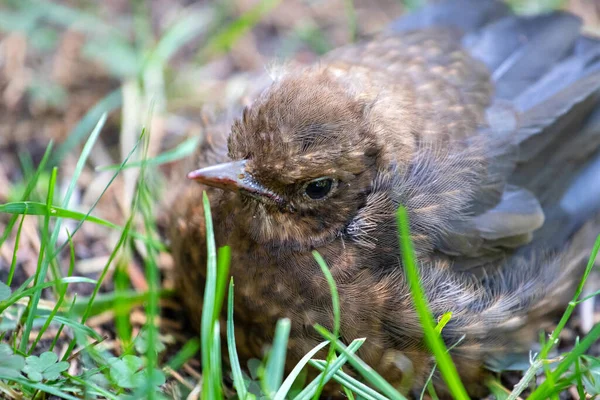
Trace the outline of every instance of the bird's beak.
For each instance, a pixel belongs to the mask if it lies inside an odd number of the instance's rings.
[[[190,172],[187,176],[188,179],[194,180],[209,186],[232,191],[242,191],[252,195],[267,198],[273,201],[280,202],[281,198],[256,181],[252,175],[246,171],[246,160],[242,160],[219,164]]]

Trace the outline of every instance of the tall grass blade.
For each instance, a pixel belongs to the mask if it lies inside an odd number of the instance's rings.
[[[69,133],[67,138],[58,148],[51,161],[51,165],[58,165],[68,153],[72,152],[75,148],[84,138],[86,134],[92,130],[102,116],[115,110],[122,105],[121,89],[119,87],[103,98],[86,113]]]
[[[334,345],[338,351],[347,356],[349,364],[369,382],[382,393],[389,398],[393,400],[406,400],[406,398],[401,394],[389,383],[372,368],[357,356],[349,352],[348,351],[345,345],[335,338],[333,334],[323,327],[317,324],[315,330]]]
[[[198,338],[193,338],[188,341],[185,344],[167,363],[166,365],[173,370],[176,371],[181,368],[184,364],[195,356],[200,348],[200,342]]]
[[[8,277],[7,278],[6,285],[10,287],[15,273],[17,261],[17,257],[20,241],[23,225],[25,218],[25,214],[21,218],[15,239],[15,243],[13,249],[13,253],[11,261],[11,265],[9,271]]]
[[[237,19],[211,38],[204,49],[204,52],[215,54],[219,54],[230,49],[233,44],[260,21],[260,19],[280,3],[280,0],[261,0],[258,4]]]
[[[27,200],[36,186],[39,178],[42,172],[45,168],[52,152],[53,146],[52,140],[48,145],[38,167],[33,175],[28,180],[27,185],[21,198],[23,201]],[[18,218],[18,215],[14,215],[7,224],[0,240],[0,248],[13,230],[12,229]]]
[[[221,312],[227,286],[227,281],[229,277],[229,271],[231,255],[231,251],[229,246],[225,246],[218,249],[217,262],[217,283],[214,313],[213,319],[218,320]]]
[[[552,383],[557,381],[571,366],[577,359],[581,356],[594,344],[600,339],[600,323],[595,325],[592,329],[577,346],[574,347],[559,364],[555,370],[551,374],[552,379],[544,381],[528,398],[528,400],[537,400],[544,399],[556,393],[556,389]]]
[[[417,313],[422,326],[426,342],[436,359],[438,367],[441,372],[450,392],[455,399],[470,399],[464,387],[453,362],[440,335],[436,330],[436,326],[432,315],[427,304],[427,300],[421,284],[418,268],[417,269],[414,251],[410,238],[410,233],[408,217],[408,213],[404,207],[400,206],[397,213],[397,222],[399,230],[399,240],[402,252],[402,256],[404,267]]]
[[[194,12],[186,14],[172,25],[167,31],[163,33],[159,41],[148,58],[147,64],[141,68],[146,68],[148,64],[157,64],[162,68],[174,54],[179,49],[206,29],[209,21],[205,13]]]
[[[212,374],[211,373],[212,368],[210,355],[212,350],[213,342],[213,332],[215,321],[215,316],[214,312],[217,287],[217,259],[212,217],[210,207],[210,203],[206,192],[203,192],[203,203],[206,229],[207,261],[207,271],[202,314],[201,319],[201,345],[203,378],[202,387],[202,397],[208,399],[216,399],[214,389],[217,383],[211,381]]]
[[[307,353],[302,358],[294,367],[290,373],[283,382],[279,388],[277,392],[273,398],[273,400],[284,400],[286,396],[292,387],[293,384],[300,374],[305,366],[307,365],[314,355],[315,355],[322,349],[329,344],[329,341],[325,341],[316,346]]]
[[[233,277],[231,277],[229,285],[227,316],[227,344],[233,379],[233,383],[239,400],[246,400],[247,394],[246,388],[237,352],[235,340],[234,317],[234,284]]]
[[[210,369],[211,376],[209,380],[213,386],[212,390],[214,399],[223,399],[222,382],[223,382],[222,371],[220,332],[220,325],[218,321],[215,321],[213,328],[213,337],[212,346],[210,350],[211,366],[211,371]]]
[[[53,217],[70,219],[80,221],[88,221],[92,223],[116,230],[123,231],[125,228],[103,219],[79,212],[70,210],[55,206],[50,206],[50,215]],[[15,202],[0,204],[0,212],[18,215],[33,215],[44,216],[48,208],[46,204],[38,202],[25,201],[21,202]],[[156,240],[135,232],[130,232],[131,236],[146,243],[151,245],[158,250],[164,250],[164,245]]]
[[[38,285],[46,279],[49,261],[44,258],[46,251],[46,247],[50,245],[48,236],[49,224],[51,213],[52,202],[54,197],[54,192],[57,176],[57,168],[54,168],[49,181],[45,214],[44,219],[41,242],[34,281],[34,286]],[[33,321],[37,313],[37,309],[41,296],[41,289],[34,292],[27,307],[27,316],[19,348],[21,352],[25,353],[29,336],[33,326]]]
[[[0,379],[15,382],[25,388],[30,388],[35,389],[41,392],[50,394],[62,399],[71,400],[79,400],[79,398],[72,395],[53,386],[49,384],[34,382],[24,378],[19,378],[0,376]]]
[[[194,137],[183,142],[174,148],[160,154],[155,157],[149,158],[145,161],[146,165],[151,165],[156,166],[182,159],[192,154],[195,150],[199,142],[199,137]],[[119,169],[125,169],[137,167],[141,167],[143,162],[141,161],[129,162],[124,168],[121,164],[115,164],[96,168],[97,171],[107,171]]]
[[[340,325],[341,322],[339,294],[333,277],[322,256],[315,250],[312,254],[326,278],[331,294],[333,314],[334,319],[333,324],[333,333],[336,339],[339,337]],[[322,382],[318,387],[314,395],[314,400],[318,400],[320,394],[325,383],[325,378],[326,374],[322,374]],[[331,345],[327,357],[327,363],[329,364],[335,359],[335,349],[333,345]]]
[[[58,280],[47,282],[42,282],[34,285],[33,287],[25,289],[22,284],[20,289],[14,291],[11,296],[0,303],[0,313],[4,311],[8,307],[14,304],[21,299],[32,295],[46,288],[52,287],[61,284],[63,285],[71,283],[85,283],[94,284],[98,281],[88,278],[82,277],[66,277]]]
[[[594,245],[583,276],[577,288],[572,300],[569,304],[557,326],[553,331],[549,339],[540,352],[538,358],[542,359],[546,359],[552,348],[557,344],[559,335],[564,328],[572,313],[583,290],[588,277],[592,270],[600,248],[600,234],[596,240]]]
[[[311,398],[316,394],[318,389],[322,384],[323,380],[326,383],[332,378],[336,371],[339,371],[348,360],[348,358],[360,348],[366,339],[355,339],[345,350],[344,354],[341,355],[326,368],[324,372],[322,372],[311,382],[305,388],[294,400],[307,400]]]
[[[273,397],[281,385],[283,378],[288,340],[291,327],[290,319],[284,318],[278,321],[276,326],[274,338],[265,368],[262,382],[263,384],[263,389],[269,398]]]
[[[348,389],[365,399],[372,400],[387,400],[387,398],[368,386],[347,374],[340,369],[335,372],[332,379],[341,384],[343,387]],[[321,371],[325,371],[327,368],[327,363],[321,360],[310,360],[310,364]]]

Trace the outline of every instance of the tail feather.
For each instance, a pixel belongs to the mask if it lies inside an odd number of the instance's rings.
[[[575,55],[579,55],[587,53],[591,49],[597,47],[598,47],[598,40],[587,36],[582,36],[578,38],[574,51]]]
[[[463,43],[473,56],[486,64],[496,85],[496,97],[504,99],[512,99],[538,80],[542,76],[553,68],[555,64],[570,54],[580,33],[581,22],[579,18],[567,13],[554,13],[533,17],[507,17],[468,35],[464,38]]]
[[[584,77],[597,73],[600,69],[600,43],[595,40],[588,39],[594,46],[589,46],[585,52],[576,52],[552,69],[540,79],[515,98],[514,104],[519,111],[524,112],[531,109],[545,100],[551,98],[556,95],[562,90],[573,84]]]
[[[600,209],[600,200],[577,201],[571,200],[581,194],[584,187],[592,195],[597,195],[594,187],[600,187],[600,172],[591,167],[584,173],[600,146],[600,40],[583,36],[580,31],[582,24],[580,18],[565,12],[556,12],[530,17],[512,15],[507,6],[501,0],[447,0],[424,7],[415,13],[404,16],[392,25],[392,30],[405,31],[436,26],[457,28],[463,32],[462,43],[473,57],[481,61],[488,67],[495,86],[495,94],[487,113],[491,131],[482,133],[508,137],[516,128],[513,145],[506,148],[495,160],[506,159],[503,165],[517,164],[514,169],[506,168],[493,175],[497,178],[494,183],[515,185],[531,191],[539,200],[546,215],[546,224],[534,234],[534,242],[546,241],[560,247],[582,223]],[[565,195],[568,190],[578,195]],[[500,176],[503,170],[508,175]]]
[[[557,94],[528,110],[520,114],[521,123],[515,138],[519,145],[519,161],[524,162],[529,160],[546,150],[547,146],[558,139],[562,141],[567,138],[571,140],[578,134],[582,121],[598,104],[596,96],[600,88],[600,71],[577,81]]]
[[[546,222],[534,235],[534,246],[544,245],[553,248],[561,248],[575,231],[587,220],[600,211],[600,167],[595,168],[600,147],[600,40],[582,36],[580,19],[567,13],[557,12],[534,17],[505,17],[468,34],[463,40],[473,56],[483,61],[490,69],[496,88],[494,104],[508,104],[515,110],[518,126],[514,141],[518,149],[515,169],[508,179],[508,183],[530,190],[539,200],[546,216]],[[528,246],[519,253],[527,254],[532,246]]]
[[[488,115],[491,130],[506,137],[516,130],[512,140],[518,151],[515,170],[508,169],[505,190],[513,185],[529,190],[539,201],[546,217],[543,226],[533,233],[533,241],[499,263],[495,258],[482,268],[461,270],[432,265],[423,270],[424,284],[434,314],[440,315],[449,310],[435,307],[452,305],[453,317],[443,330],[447,344],[453,344],[466,334],[467,339],[453,350],[466,357],[480,357],[481,340],[491,352],[485,358],[493,359],[493,349],[527,350],[548,314],[566,304],[572,296],[585,265],[583,255],[588,254],[594,234],[580,229],[584,223],[600,213],[600,40],[581,36],[581,19],[567,13],[558,12],[532,17],[512,16],[502,1],[451,0],[425,7],[417,13],[404,17],[393,25],[393,30],[402,31],[438,26],[458,28],[463,32],[462,42],[473,57],[481,61],[488,67],[496,89]],[[489,226],[486,220],[496,216],[492,213],[481,216],[483,227]],[[503,236],[503,231],[489,235]],[[502,202],[496,211],[502,211]],[[442,286],[452,290],[439,290]]]

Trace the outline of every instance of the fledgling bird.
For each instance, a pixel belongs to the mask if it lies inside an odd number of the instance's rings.
[[[341,303],[341,340],[346,343],[363,336],[367,339],[357,354],[404,393],[422,386],[435,363],[426,346],[402,267],[394,213],[401,203],[407,208],[422,281],[434,317],[453,312],[441,334],[470,393],[482,393],[484,367],[516,352],[526,352],[551,313],[567,303],[581,277],[581,263],[575,260],[590,238],[575,240],[573,234],[600,209],[600,42],[580,35],[580,21],[569,13],[556,13],[534,17],[514,17],[502,2],[490,0],[455,0],[433,5],[397,21],[389,31],[376,38],[332,51],[314,65],[284,67],[229,127],[225,124],[208,129],[188,177],[202,184],[186,183],[172,204],[170,232],[179,292],[194,325],[199,327],[206,266],[205,230],[201,194],[206,189],[211,202],[217,246],[231,245],[231,273],[235,281],[235,314],[236,338],[241,359],[260,356],[272,339],[277,319],[291,318],[288,369],[323,339],[312,329],[315,323],[331,328],[333,317],[329,287],[311,252],[315,249],[324,257],[335,280]],[[443,392],[443,381],[435,375],[434,384]]]

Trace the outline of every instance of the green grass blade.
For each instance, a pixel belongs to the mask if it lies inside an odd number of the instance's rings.
[[[231,251],[229,246],[225,246],[218,249],[217,262],[217,282],[215,304],[213,319],[218,320],[221,312],[227,286],[227,280],[229,276],[229,270],[231,255]]]
[[[600,295],[600,290],[596,290],[598,291],[593,292],[590,294],[581,299],[576,301],[575,304],[577,305],[586,301],[590,299]]]
[[[34,382],[24,378],[20,378],[8,377],[0,376],[0,379],[8,381],[17,383],[23,387],[32,388],[37,390],[41,392],[50,394],[66,400],[79,400],[79,398],[71,395],[49,384]]]
[[[79,212],[66,209],[61,207],[53,206],[48,206],[44,203],[28,201],[24,201],[20,202],[15,202],[0,204],[0,212],[19,215],[31,215],[44,216],[49,211],[50,216],[60,218],[65,218],[80,221],[86,219],[93,223],[114,229],[120,229],[119,226],[103,219],[91,216],[86,218],[86,214]]]
[[[107,119],[107,114],[103,113],[99,119],[88,139],[85,144],[79,157],[74,170],[68,187],[62,202],[62,207],[67,209],[72,195],[76,187],[77,182],[86,163],[90,153],[97,140],[101,131],[104,126]]]
[[[558,365],[555,370],[551,374],[554,383],[570,368],[573,363],[589,349],[589,347],[598,341],[600,337],[600,324],[596,324],[593,328],[578,345],[574,347]],[[528,398],[528,400],[539,400],[544,399],[556,392],[550,380],[545,380]]]
[[[222,367],[220,335],[220,326],[218,322],[219,321],[215,321],[213,329],[213,339],[212,346],[210,350],[211,366],[211,371],[210,369],[211,376],[210,381],[214,386],[212,389],[215,399],[223,399],[222,384],[223,380],[222,375]]]
[[[66,209],[54,206],[50,206],[50,215],[53,217],[70,219],[82,222],[86,221],[109,228],[123,231],[125,228],[103,219],[79,212]],[[19,215],[36,215],[41,216],[46,215],[47,205],[39,202],[24,201],[20,202],[15,202],[0,204],[0,212]],[[164,245],[153,239],[135,232],[131,232],[131,236],[153,246],[156,250],[164,250]]]
[[[349,34],[349,43],[355,42],[358,36],[358,30],[357,17],[355,8],[354,4],[354,0],[345,0],[344,3],[347,19],[347,23]]]
[[[257,24],[261,18],[278,5],[281,0],[261,0],[257,5],[242,15],[236,20],[227,26],[221,31],[213,36],[211,38],[203,50],[203,53],[214,54],[219,54],[230,49],[232,45]]]
[[[102,116],[115,110],[122,105],[122,98],[121,89],[118,88],[103,98],[86,113],[69,133],[67,139],[58,147],[56,152],[52,158],[51,165],[58,165],[68,153],[71,153],[75,148],[84,138],[86,134],[92,130]]]
[[[176,371],[180,369],[184,364],[195,356],[198,352],[200,348],[200,342],[198,338],[193,338],[188,341],[185,344],[167,363],[166,366]]]
[[[340,325],[341,322],[339,294],[337,290],[336,283],[323,258],[317,251],[312,251],[313,257],[314,257],[326,278],[330,290],[334,320],[333,327],[333,333],[336,339],[339,337]],[[322,374],[322,382],[318,387],[314,395],[314,400],[318,400],[323,387],[325,383],[325,378],[326,374]],[[331,345],[327,357],[327,363],[331,363],[335,357],[335,349],[333,345]]]
[[[553,331],[548,341],[543,345],[539,355],[537,357],[535,362],[529,367],[519,385],[521,391],[527,387],[528,382],[534,378],[537,371],[540,367],[542,362],[547,358],[550,351],[556,345],[560,333],[565,326],[576,306],[580,301],[578,300],[583,290],[586,281],[594,265],[594,263],[600,249],[600,234],[595,242],[585,271],[571,302],[570,302],[556,327]],[[536,395],[537,390],[530,395],[532,396]],[[512,395],[516,397],[514,389]],[[518,391],[517,395],[521,393]]]
[[[35,287],[46,279],[49,262],[43,257],[46,252],[46,247],[50,245],[48,236],[49,224],[51,213],[52,202],[54,197],[54,192],[57,176],[57,168],[54,168],[49,181],[46,208],[44,215],[44,220],[41,238],[40,252],[38,256],[38,261],[34,281]],[[41,289],[35,291],[30,299],[27,309],[27,316],[19,349],[24,353],[26,352],[27,342],[33,326],[33,321],[37,313],[37,309],[41,295]]]
[[[79,219],[79,223],[72,233],[74,235],[80,229],[84,222],[88,219],[103,196],[113,182],[128,163],[130,159],[135,153],[138,147],[145,135],[145,128],[142,132],[133,146],[118,168],[108,182],[83,218]],[[164,246],[159,242],[156,241],[151,238],[148,238],[135,232],[131,232],[131,236],[143,241],[147,243],[151,243],[157,250],[165,250]],[[58,247],[56,254],[61,252],[67,244],[66,240],[62,245]],[[125,229],[120,227],[115,226],[116,229]]]
[[[578,357],[575,361],[575,372],[576,382],[577,392],[580,398],[581,399],[585,399],[585,390],[582,378],[582,374],[580,362],[579,358]],[[579,346],[579,337],[576,338],[575,347]]]
[[[42,282],[33,286],[33,287],[22,290],[18,290],[14,291],[10,297],[4,301],[0,302],[0,313],[4,311],[4,310],[18,301],[23,298],[34,295],[35,293],[40,291],[46,288],[52,287],[60,284],[79,283],[84,283],[95,284],[97,281],[89,278],[81,277],[66,277],[58,280],[47,282]]]
[[[61,205],[66,209],[69,205],[73,193],[77,185],[77,182],[86,163],[90,153],[106,121],[107,115],[103,114],[97,123],[85,144],[79,157],[74,170]],[[57,242],[61,227],[62,219],[57,217],[50,240],[50,246],[46,247],[47,253],[47,261],[53,265],[56,253],[53,255],[53,250]],[[60,277],[60,268],[54,268],[55,271],[54,276],[56,278]]]
[[[311,382],[305,388],[294,400],[307,400],[313,397],[324,380],[325,384],[332,378],[336,371],[340,370],[344,364],[349,360],[347,359],[360,348],[366,339],[355,339],[345,350],[345,352],[328,366],[325,371],[321,373]]]
[[[15,243],[13,248],[13,252],[10,269],[9,268],[9,273],[7,278],[6,285],[10,287],[13,279],[16,268],[17,261],[17,257],[20,241],[25,215],[23,215],[20,222],[17,230],[17,234],[15,238]]]
[[[21,2],[23,7],[29,8],[36,8],[42,11],[44,18],[63,27],[90,34],[105,34],[110,33],[121,37],[126,41],[125,33],[110,25],[102,19],[92,13],[86,12],[79,8],[67,5],[49,1],[36,0],[36,1],[25,0]]]
[[[159,339],[158,334],[158,328],[156,325],[156,320],[159,314],[159,287],[160,287],[157,256],[155,249],[146,244],[146,255],[144,259],[145,272],[149,295],[148,300],[145,306],[146,320],[145,328],[147,345],[146,354],[146,368],[147,376],[151,377],[155,369],[158,365],[158,352],[154,350]],[[154,232],[156,232],[156,228],[153,216],[153,197],[148,183],[151,179],[148,175],[148,166],[145,161],[147,158],[150,139],[150,135],[143,135],[143,150],[142,157],[143,163],[137,183],[137,189],[136,193],[137,201],[134,203],[138,206],[142,216],[145,232],[150,235]],[[155,389],[153,385],[148,382],[145,387],[146,397],[152,400],[155,396]],[[135,215],[135,207],[131,215]]]
[[[83,386],[92,389],[93,391],[109,400],[118,400],[119,397],[97,385],[93,383],[88,380],[80,378],[79,376],[74,376],[66,373],[62,373],[71,380],[78,383]],[[89,391],[87,394],[90,395]]]
[[[397,221],[399,229],[399,240],[401,248],[404,267],[417,313],[422,326],[426,342],[436,359],[438,367],[445,381],[452,396],[457,399],[470,399],[464,387],[453,362],[440,335],[436,331],[433,317],[427,304],[427,300],[421,284],[419,273],[415,259],[414,250],[410,238],[410,233],[408,217],[408,213],[404,207],[400,206],[397,213]]]
[[[102,313],[108,310],[113,309],[118,298],[125,302],[130,306],[133,307],[141,305],[148,301],[149,292],[138,292],[134,290],[130,290],[118,293],[113,292],[97,294],[92,302],[91,310],[88,313],[88,317],[94,316]],[[91,297],[81,297],[74,305],[73,312],[80,315],[87,309]],[[172,290],[164,289],[160,291],[160,297],[165,298],[172,297],[176,293]]]
[[[507,400],[509,395],[510,391],[503,386],[499,381],[495,380],[490,380],[492,381],[488,382],[487,386],[490,390],[492,396],[494,396],[495,400]]]
[[[572,300],[569,304],[557,326],[553,331],[548,340],[540,352],[538,358],[542,359],[546,359],[551,350],[558,341],[558,338],[562,330],[565,326],[576,306],[578,300],[583,290],[588,277],[592,270],[597,256],[600,249],[600,234],[597,238],[593,247],[591,255],[582,278],[577,288]]]
[[[433,388],[432,380],[437,368],[437,364],[434,364],[422,389],[420,396],[420,400],[422,400],[424,397],[426,391],[428,392],[430,397],[434,400],[437,400],[438,398],[437,394],[434,387]]]
[[[101,336],[95,331],[91,328],[87,326],[75,321],[73,318],[67,317],[61,315],[57,315],[53,317],[54,321],[58,323],[70,327],[74,331],[87,336],[96,340],[103,340],[102,336]],[[41,316],[36,316],[36,318],[46,319],[49,317]]]
[[[27,185],[21,198],[23,202],[28,199],[32,192],[36,187],[39,178],[41,174],[44,170],[52,152],[53,146],[52,140],[48,145],[38,167],[33,175],[27,179]],[[18,218],[18,215],[14,215],[9,221],[5,228],[5,230],[0,240],[0,248],[13,230],[12,229]]]
[[[196,12],[197,13],[188,13],[181,18],[176,22],[165,32],[161,36],[161,38],[148,58],[148,64],[157,64],[162,67],[173,55],[177,51],[188,42],[196,37],[206,29],[208,21],[204,14]]]
[[[49,348],[49,351],[53,351],[61,335],[65,325],[61,324],[58,329],[56,335],[55,335]],[[72,302],[67,314],[68,315],[72,315],[73,307],[77,299],[77,294],[74,294]]]
[[[211,361],[210,356],[213,344],[213,332],[215,321],[214,309],[217,289],[217,259],[212,218],[210,207],[210,203],[206,192],[203,192],[203,202],[205,219],[207,248],[207,269],[203,308],[201,319],[201,346],[203,375],[202,390],[203,398],[211,399],[215,398],[214,387],[222,382],[211,382]]]
[[[63,303],[67,292],[67,284],[63,284],[65,285],[61,285],[61,290],[59,294],[59,297],[54,307],[45,323],[39,331],[35,339],[30,348],[30,351],[36,348],[44,333],[47,329]],[[71,277],[74,269],[75,259],[75,253],[74,248],[70,234],[69,233],[70,251],[70,263],[67,277]]]
[[[229,285],[228,303],[227,312],[227,343],[229,358],[231,366],[234,387],[236,390],[237,396],[239,400],[245,400],[247,395],[246,388],[237,352],[235,340],[234,317],[234,284],[233,277],[231,277]]]
[[[152,158],[146,159],[145,164],[156,166],[182,159],[192,154],[196,150],[200,138],[194,137],[183,142],[171,150],[166,151]],[[112,170],[133,168],[142,166],[143,161],[129,162],[124,168],[121,164],[115,164],[96,168],[96,171],[108,171]]]
[[[291,325],[290,319],[284,318],[278,321],[276,326],[274,338],[264,372],[264,375],[262,381],[263,390],[269,398],[273,397],[281,385],[283,379],[286,357],[287,347]]]
[[[318,333],[328,340],[331,340],[336,349],[347,356],[349,364],[369,382],[382,393],[389,398],[393,400],[407,400],[399,392],[373,369],[357,356],[348,352],[347,347],[337,339],[336,341],[334,335],[323,327],[317,324],[315,327]]]
[[[451,319],[452,315],[452,312],[447,312],[442,315],[442,316],[435,327],[435,330],[437,334],[441,334],[442,330]]]
[[[81,320],[82,324],[86,322],[90,315],[92,308],[101,286],[107,274],[109,269],[124,243],[130,228],[132,221],[133,216],[130,216],[120,237],[112,251],[106,263],[90,296],[86,307],[83,313]]]
[[[17,289],[12,292],[13,294],[23,292],[21,291],[27,290],[27,287],[33,282],[34,278],[34,276],[31,276],[25,280]]]
[[[387,398],[358,380],[347,374],[340,369],[333,374],[333,379],[344,387],[354,392],[365,399],[372,400],[387,400]],[[310,364],[321,371],[326,370],[327,363],[321,360],[310,360]]]
[[[130,280],[127,271],[128,266],[132,257],[132,253],[131,246],[124,246],[119,257],[117,259],[113,278],[115,289],[112,305],[112,309],[115,315],[115,328],[117,336],[122,344],[124,354],[127,354],[133,348],[132,337],[132,327],[130,319],[130,314],[132,305],[128,298],[125,294],[130,286]],[[145,299],[144,304],[148,301],[150,294],[146,292],[147,296]],[[95,300],[93,304],[98,303]]]
[[[273,400],[284,400],[286,395],[287,395],[297,377],[299,376],[303,369],[308,363],[312,358],[315,355],[322,349],[329,344],[329,341],[325,341],[316,346],[307,353],[295,366],[290,373],[283,382],[279,388],[277,392],[273,398]]]

